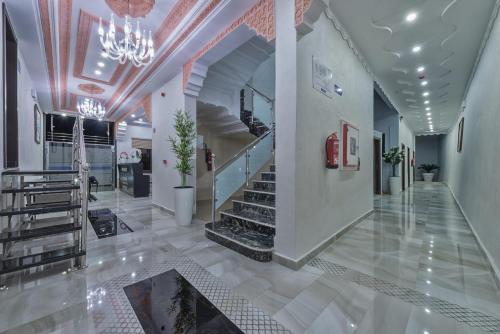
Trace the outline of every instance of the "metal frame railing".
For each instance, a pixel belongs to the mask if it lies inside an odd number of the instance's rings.
[[[65,133],[53,132],[51,131],[46,133],[46,141],[51,142],[67,142],[69,143],[73,141],[74,137],[74,132],[73,135]],[[84,135],[84,139],[85,143],[92,144],[114,145],[112,137]]]
[[[250,151],[263,140],[270,135],[274,135],[274,125],[270,129],[242,149],[232,157],[216,169],[216,156],[212,152],[212,222],[215,223],[216,209],[217,200],[216,195],[217,188],[216,186],[217,176],[228,167],[235,161],[244,155],[246,160],[245,165],[245,182],[248,187],[251,175],[250,174]]]

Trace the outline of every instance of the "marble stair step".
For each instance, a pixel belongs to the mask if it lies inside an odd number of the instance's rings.
[[[85,251],[80,251],[77,245],[63,248],[49,250],[33,254],[29,254],[20,256],[6,257],[0,257],[0,274],[4,274],[12,272],[57,262],[74,258],[85,255]]]
[[[253,189],[256,190],[260,190],[264,191],[275,192],[275,181],[258,180],[254,180],[253,183]]]
[[[221,220],[232,221],[241,225],[247,225],[249,228],[256,229],[263,227],[262,230],[266,230],[266,233],[274,234],[275,226],[275,221],[270,217],[257,213],[250,211],[237,211],[233,209],[229,209],[220,212],[221,216]]]
[[[205,233],[208,238],[245,256],[261,262],[268,262],[272,260],[272,253],[274,246],[274,237],[254,230],[248,230],[238,225],[221,221],[222,222],[210,223],[205,224]]]
[[[38,214],[42,214],[69,211],[75,209],[81,208],[81,204],[78,202],[74,202],[70,203],[45,204],[43,204],[22,208],[9,208],[0,210],[0,216],[8,216],[28,214],[33,215]]]
[[[266,202],[262,202],[254,201],[250,202],[243,200],[233,200],[233,210],[238,211],[245,211],[258,212],[259,214],[269,216],[275,218],[275,209],[274,205],[270,205]]]
[[[55,192],[63,192],[80,189],[78,185],[65,185],[53,184],[51,185],[39,186],[33,187],[11,188],[2,189],[2,193],[6,194],[9,193],[28,193],[43,194]]]
[[[276,167],[275,164],[273,164],[269,166],[269,171],[271,172],[275,172],[276,171]]]
[[[273,192],[262,191],[258,190],[246,189],[244,191],[244,200],[250,202],[266,203],[267,205],[271,206],[275,206],[275,193]]]
[[[27,175],[32,176],[53,175],[75,175],[79,173],[79,171],[77,170],[24,170],[26,171],[20,170],[10,170],[2,172],[3,177],[4,176],[23,176]]]
[[[276,172],[261,172],[261,180],[266,181],[275,181]]]
[[[72,223],[70,217],[62,217],[68,223],[32,228],[23,228],[15,230],[11,230],[5,229],[0,233],[0,243],[25,240],[34,239],[47,236],[68,233],[76,231],[81,230],[82,226],[78,223]],[[59,218],[57,219],[61,221],[63,219]],[[33,226],[36,224],[30,224]]]

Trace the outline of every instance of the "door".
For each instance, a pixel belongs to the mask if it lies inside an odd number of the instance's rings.
[[[381,139],[379,138],[374,138],[373,147],[373,153],[374,151],[373,160],[373,164],[374,162],[373,169],[373,185],[374,193],[377,194],[381,194]]]
[[[407,148],[407,158],[408,156],[407,163],[407,169],[408,187],[410,187],[411,181],[411,165],[410,150],[411,149]]]
[[[406,159],[407,161],[406,153],[405,156],[403,158],[401,165],[401,171],[402,173],[401,178],[402,190],[403,192],[406,188],[406,172],[405,174],[406,166]],[[405,152],[406,150],[406,148],[404,144],[402,144],[402,151]]]

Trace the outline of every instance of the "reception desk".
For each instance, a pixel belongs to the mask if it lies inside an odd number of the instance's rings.
[[[150,177],[143,174],[143,168],[141,163],[126,163],[124,164],[118,164],[119,177],[118,184],[120,190],[134,197],[145,197],[149,196],[150,182]]]

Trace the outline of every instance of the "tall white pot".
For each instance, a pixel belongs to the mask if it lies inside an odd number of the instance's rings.
[[[194,187],[174,187],[175,197],[175,219],[177,224],[183,226],[190,225],[192,220],[193,213],[194,197]]]
[[[427,182],[431,182],[433,181],[434,173],[422,173],[424,181]]]
[[[397,177],[390,177],[389,179],[390,185],[389,183],[390,189],[390,194],[393,195],[399,194],[401,191],[401,179],[398,175]]]

